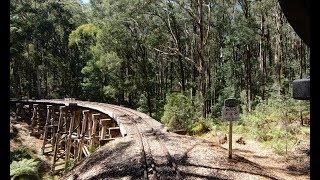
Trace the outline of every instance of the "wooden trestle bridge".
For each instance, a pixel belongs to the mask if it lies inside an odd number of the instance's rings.
[[[30,120],[30,134],[43,139],[43,144],[41,150],[44,155],[52,156],[52,161],[51,168],[52,172],[56,172],[58,166],[66,167],[70,161],[79,162],[90,155],[91,151],[117,138],[129,135],[135,135],[143,133],[155,130],[163,131],[164,125],[142,113],[128,108],[109,104],[85,101],[80,101],[72,99],[64,99],[62,100],[11,100],[10,108],[15,110],[18,119]]]

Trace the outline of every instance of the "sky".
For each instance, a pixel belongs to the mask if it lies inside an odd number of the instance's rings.
[[[81,0],[82,2],[82,3],[86,4],[87,2],[88,4],[90,0]]]

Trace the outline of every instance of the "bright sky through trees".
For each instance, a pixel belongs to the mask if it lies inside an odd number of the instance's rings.
[[[89,3],[90,0],[81,0],[81,2],[85,4]]]

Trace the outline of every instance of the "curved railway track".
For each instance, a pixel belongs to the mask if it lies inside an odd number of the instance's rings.
[[[176,163],[174,159],[169,152],[163,141],[160,136],[164,132],[154,130],[150,124],[142,117],[140,116],[147,116],[142,113],[138,113],[138,112],[131,109],[119,106],[111,105],[109,105],[113,108],[118,110],[121,109],[125,113],[129,112],[128,117],[132,119],[133,122],[137,123],[134,117],[138,117],[140,119],[145,122],[150,129],[147,133],[152,135],[155,136],[156,141],[159,145],[161,148],[161,150],[165,155],[167,163],[175,176],[175,179],[181,179],[181,176]],[[160,175],[156,173],[158,172],[155,166],[157,166],[151,152],[150,143],[148,143],[148,139],[143,132],[139,137],[142,145],[147,144],[147,151],[150,156],[151,157],[147,158],[145,147],[143,146],[144,161],[146,164],[147,170],[146,168],[147,176],[147,177],[151,179],[156,178],[156,179],[160,177]],[[139,129],[138,125],[137,128]],[[140,129],[139,132],[141,132]],[[149,159],[149,161],[146,160]]]

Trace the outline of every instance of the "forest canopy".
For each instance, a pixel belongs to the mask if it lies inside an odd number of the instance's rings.
[[[254,1],[244,0],[200,0],[196,1],[184,0],[90,0],[89,4],[78,0],[45,1],[41,0],[10,0],[10,96],[16,98],[25,98],[48,99],[69,97],[86,100],[124,105],[147,113],[159,121],[167,108],[164,118],[170,114],[170,106],[165,103],[170,102],[174,105],[170,98],[182,99],[181,102],[187,102],[187,109],[204,118],[221,116],[221,107],[225,98],[234,97],[241,101],[242,112],[252,112],[259,104],[278,99],[287,99],[292,97],[291,83],[295,79],[309,76],[309,49],[297,35],[286,20],[276,0]]]

